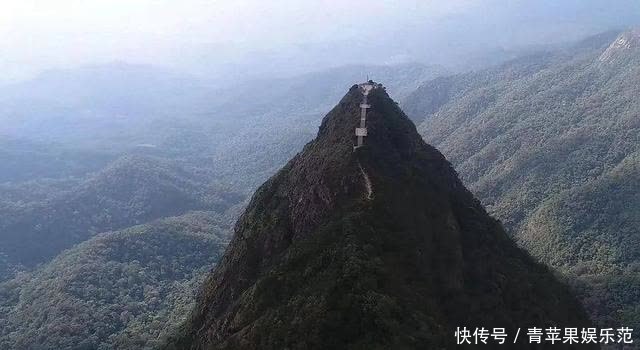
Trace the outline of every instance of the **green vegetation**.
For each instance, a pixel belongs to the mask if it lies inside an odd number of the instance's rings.
[[[295,155],[314,134],[323,112],[330,108],[348,86],[368,73],[383,81],[393,96],[404,100],[403,108],[419,127],[420,133],[450,159],[463,180],[526,250],[567,277],[595,320],[602,326],[626,325],[640,330],[639,231],[638,187],[640,54],[636,48],[610,52],[599,58],[618,33],[608,33],[559,50],[528,56],[483,71],[436,78],[409,94],[420,82],[442,74],[440,69],[413,64],[388,67],[348,66],[288,79],[240,84],[221,91],[173,76],[160,79],[145,67],[107,67],[78,72],[61,72],[2,90],[0,124],[0,151],[0,282],[0,348],[71,349],[151,348],[185,316],[205,268],[218,262],[218,238],[202,238],[207,234],[227,229],[229,219],[239,215],[245,197]],[[446,323],[443,316],[416,304],[398,314],[397,306],[407,301],[385,286],[405,269],[420,269],[377,254],[388,249],[403,251],[421,244],[412,238],[395,242],[385,240],[417,229],[397,227],[381,218],[399,214],[381,206],[349,206],[348,216],[332,216],[330,222],[307,232],[318,247],[292,244],[290,254],[272,265],[289,272],[287,282],[274,272],[267,272],[254,284],[265,297],[258,310],[273,310],[271,331],[281,335],[293,309],[321,317],[368,308],[365,326],[347,318],[323,325],[304,323],[325,333],[303,333],[300,338],[318,339],[343,332],[334,328],[339,321],[349,325],[337,340],[373,329],[389,335],[410,318],[426,327]],[[471,275],[497,283],[469,297],[492,311],[501,296],[531,293],[532,302],[545,299],[535,310],[547,310],[551,305],[565,311],[571,297],[540,267],[491,237],[502,231],[494,222],[473,219],[465,232],[487,231],[479,243],[471,239],[461,240],[473,254],[465,264],[487,267],[486,275]],[[272,205],[244,215],[255,225],[251,231],[277,233],[289,218],[282,192],[265,193],[266,185],[258,197],[273,196]],[[429,255],[443,265],[428,273],[438,280],[422,287],[431,293],[434,285],[456,286],[455,260],[436,251]],[[316,188],[315,196],[294,213],[303,222],[316,222],[327,213],[313,206],[332,196],[325,188]],[[340,151],[324,148],[336,157],[351,150],[351,134],[341,136]],[[342,306],[322,299],[320,292],[349,295]],[[298,177],[294,187],[308,189],[319,178]],[[210,211],[125,229],[165,217],[181,215],[196,210]],[[316,164],[318,169],[342,171],[345,164],[336,164],[331,162]],[[159,302],[146,300],[146,285],[164,296]],[[407,186],[390,182],[387,190],[373,188],[380,203],[390,188]],[[362,292],[372,284],[372,275],[377,292],[362,298]],[[503,284],[505,276],[533,289]],[[410,216],[424,227],[445,227]],[[294,239],[285,234],[280,242],[268,242],[269,248]],[[404,211],[418,210],[422,199],[415,198],[416,207],[402,207]],[[390,335],[385,344],[406,344]],[[444,207],[432,216],[454,215]],[[58,91],[71,79],[73,90]],[[409,167],[404,170],[417,176],[423,171]],[[133,77],[134,84],[122,84],[123,77]],[[272,301],[277,299],[284,308],[275,310]],[[403,164],[396,159],[388,159],[386,165]],[[391,103],[384,114],[395,114]],[[270,288],[282,282],[285,287],[281,290]],[[539,290],[536,285],[549,286],[549,291]],[[400,208],[400,199],[388,198]],[[514,317],[527,317],[502,310]],[[257,320],[256,327],[269,327]]]
[[[193,305],[195,292],[206,274],[216,263],[226,247],[228,241],[230,220],[210,212],[196,212],[118,231],[101,234],[63,253],[51,262],[31,273],[21,274],[14,279],[0,284],[0,349],[43,349],[151,349],[158,344],[159,339],[184,320]]]
[[[586,184],[566,191],[543,203],[531,216],[519,237],[523,246],[553,267],[576,279],[576,286],[586,306],[602,324],[621,324],[640,328],[640,236],[638,232],[640,222],[640,153],[635,153],[625,158],[620,164],[597,179]]]
[[[193,80],[143,66],[115,64],[46,73],[35,80],[3,88],[0,93],[0,238],[1,324],[3,334],[0,348],[68,349],[137,348],[151,347],[156,338],[186,314],[203,270],[217,262],[218,247],[212,251],[209,241],[196,236],[192,252],[177,237],[192,237],[191,219],[195,226],[202,218],[182,215],[179,225],[154,225],[158,238],[179,246],[173,254],[158,253],[150,266],[123,259],[101,255],[99,249],[133,254],[122,242],[133,245],[142,257],[167,249],[145,232],[153,228],[146,225],[129,230],[125,228],[203,209],[231,221],[240,215],[246,196],[290,158],[313,136],[322,114],[339,98],[345,88],[368,73],[379,74],[402,96],[442,70],[415,64],[386,67],[350,66],[283,80],[236,85],[220,91]],[[155,287],[167,298],[152,305],[138,299],[147,284]],[[124,230],[113,237],[132,236],[126,239],[109,241],[101,231]],[[157,272],[157,268],[181,270],[182,277]],[[85,284],[88,290],[69,295],[68,290],[80,290]],[[255,84],[269,84],[256,94]],[[146,278],[135,277],[141,265]],[[118,317],[128,311],[126,324]],[[185,259],[185,266],[171,265]]]
[[[0,247],[9,263],[29,268],[49,260],[63,250],[83,241],[98,233],[144,223],[159,218],[178,215],[194,210],[213,210],[221,213],[244,198],[240,195],[224,191],[219,186],[209,183],[208,178],[188,169],[148,157],[125,157],[75,185],[56,191],[50,197],[26,202],[24,198],[19,201],[3,203],[0,207],[3,219],[0,223]],[[0,276],[0,280],[11,276]]]
[[[640,99],[640,46],[610,47],[618,33],[607,33],[557,51],[519,59],[496,68],[434,80],[425,84],[405,101],[406,108],[420,124],[419,128],[426,141],[440,149],[453,163],[465,182],[478,196],[492,214],[502,220],[518,242],[534,256],[570,279],[593,317],[601,326],[614,327],[623,325],[638,329],[638,309],[640,305],[638,274],[640,243],[640,212],[638,155],[640,151]],[[619,35],[621,40],[637,34],[630,32]],[[442,86],[447,87],[446,93],[434,93]]]
[[[464,188],[452,167],[438,151],[423,142],[413,125],[382,89],[374,90],[368,97],[372,105],[366,146],[353,152],[353,129],[357,124],[361,94],[355,86],[324,119],[317,138],[258,190],[237,225],[235,235],[223,259],[207,280],[192,317],[167,343],[164,349],[423,349],[450,348],[454,346],[453,332],[457,326],[511,327],[589,325],[587,315],[566,286],[558,282],[546,267],[536,263],[507,236],[498,222],[490,218],[472,194]],[[373,198],[369,200],[359,166],[366,171],[373,185]],[[505,344],[505,348],[528,348],[525,343]]]

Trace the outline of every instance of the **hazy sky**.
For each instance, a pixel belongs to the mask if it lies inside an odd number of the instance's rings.
[[[362,40],[366,41],[403,39],[411,42],[405,45],[420,45],[423,38],[425,45],[450,41],[461,35],[471,41],[475,40],[472,32],[478,32],[485,36],[484,41],[491,42],[493,33],[503,46],[507,27],[529,22],[532,31],[550,21],[576,28],[606,27],[620,22],[620,26],[635,22],[639,12],[638,0],[448,0],[444,1],[410,0],[348,0],[319,1],[281,0],[44,0],[0,0],[0,68],[5,74],[0,80],[27,75],[48,68],[81,64],[107,62],[116,60],[179,66],[181,58],[190,63],[198,55],[216,56],[215,50],[259,50],[285,48],[291,44]]]
[[[468,7],[468,1],[365,1],[361,0],[337,1],[188,0],[0,0],[0,49],[3,53],[1,58],[3,66],[27,71],[39,66],[115,60],[154,61],[153,57],[162,56],[178,47],[192,47],[200,44],[225,43],[239,43],[257,48],[294,42],[325,40],[329,38],[352,37],[369,30],[371,26],[392,26],[403,20],[416,20],[418,14],[428,17],[442,16]]]

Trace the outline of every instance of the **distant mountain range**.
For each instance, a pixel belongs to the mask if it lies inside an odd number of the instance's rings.
[[[183,159],[189,162],[215,164],[220,176],[236,180],[241,167],[243,173],[256,173],[256,178],[248,184],[243,183],[236,189],[254,188],[270,175],[311,138],[324,112],[330,108],[352,82],[365,79],[368,75],[388,82],[390,92],[399,97],[406,96],[424,81],[446,73],[441,67],[416,64],[381,66],[352,65],[289,78],[243,82],[228,82],[228,87],[212,86],[195,78],[150,66],[115,63],[114,64],[48,72],[32,80],[0,89],[0,144],[31,144],[33,148],[49,149],[51,154],[42,151],[42,157],[59,158],[61,154],[67,159],[65,166],[78,168],[76,175],[96,168],[94,158],[112,160],[125,153],[131,153]],[[42,171],[41,177],[54,177],[67,174],[44,166],[44,162],[30,162],[32,157],[27,157],[17,164],[15,154],[0,152],[0,160],[6,159],[15,166],[0,170],[0,180],[18,181],[27,179],[28,172]],[[28,152],[28,146],[15,152]],[[263,151],[255,153],[256,144]]]

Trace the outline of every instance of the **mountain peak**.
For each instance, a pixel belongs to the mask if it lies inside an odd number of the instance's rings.
[[[599,61],[609,63],[617,60],[620,55],[623,55],[627,52],[640,48],[640,28],[635,28],[624,32],[619,35],[614,41],[599,57]]]
[[[381,87],[371,89],[367,97],[366,126],[368,130],[362,147],[356,148],[355,128],[361,126],[363,85],[354,85],[340,102],[323,120],[317,137],[276,174],[258,189],[235,228],[235,235],[223,259],[205,283],[194,313],[181,334],[169,340],[166,349],[254,349],[299,348],[322,349],[377,348],[445,348],[453,346],[455,326],[509,327],[576,326],[589,324],[584,312],[563,285],[557,282],[549,271],[534,262],[510,240],[498,222],[489,217],[478,201],[463,186],[452,167],[438,151],[422,141],[413,124]]]
[[[415,159],[429,160],[427,167],[430,174],[446,175],[450,186],[462,186],[450,165],[436,149],[424,143],[415,126],[386,92],[382,85],[374,82],[353,85],[344,97],[323,119],[316,138],[280,172],[289,172],[289,183],[286,187],[291,201],[291,221],[294,225],[294,231],[298,234],[311,230],[318,224],[322,213],[335,209],[335,203],[347,203],[367,197],[372,197],[376,191],[378,177],[400,178],[402,170],[411,166]],[[362,126],[362,103],[367,103],[365,128],[368,130],[361,147],[357,147],[356,129]]]
[[[358,155],[368,154],[370,156],[383,158],[394,152],[407,153],[416,152],[420,149],[440,159],[444,160],[441,154],[423,142],[414,125],[397,104],[386,92],[385,88],[380,84],[370,81],[365,83],[353,85],[343,98],[326,116],[322,121],[317,137],[311,144],[316,144],[332,148],[350,157],[349,152]],[[353,147],[358,145],[357,129],[366,128],[366,134],[363,138],[361,147]]]

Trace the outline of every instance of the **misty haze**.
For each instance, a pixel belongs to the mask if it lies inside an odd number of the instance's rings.
[[[472,347],[527,349],[639,349],[640,293],[640,2],[633,0],[328,1],[4,0],[0,7],[0,328],[0,350],[223,349],[451,349]]]

